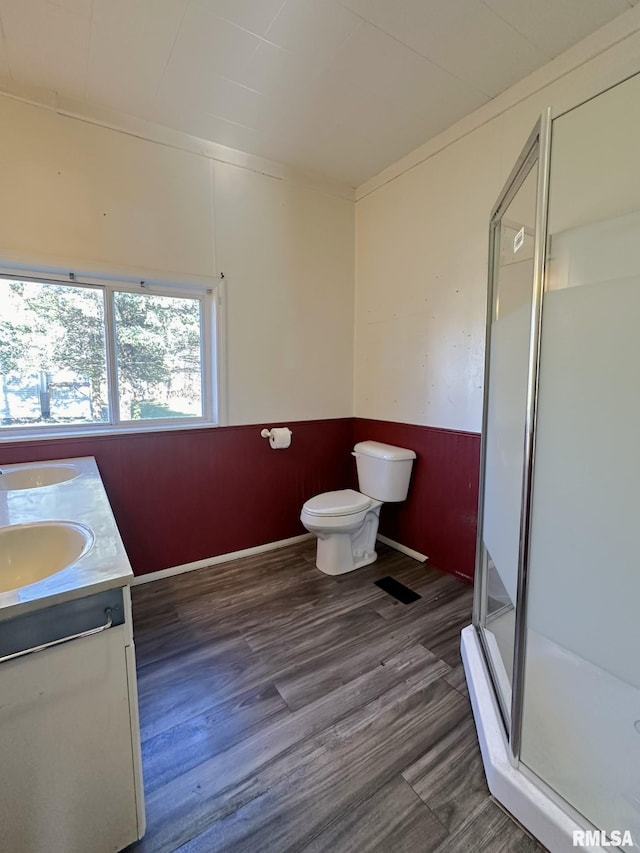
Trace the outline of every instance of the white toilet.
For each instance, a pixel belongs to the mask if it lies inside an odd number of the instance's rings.
[[[365,441],[356,444],[353,453],[356,458],[357,469],[360,492],[349,489],[324,493],[311,498],[302,507],[301,520],[306,529],[318,538],[316,565],[323,572],[330,575],[339,575],[372,563],[377,559],[375,545],[381,505],[385,502],[400,502],[406,500],[413,462],[416,456],[414,451],[374,441]]]

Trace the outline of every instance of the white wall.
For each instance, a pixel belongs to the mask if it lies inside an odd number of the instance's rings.
[[[516,86],[358,189],[356,207],[356,284],[354,409],[357,416],[474,431],[481,427],[488,232],[489,213],[519,153],[542,110],[550,104],[557,115],[640,69],[640,8],[635,8]]]
[[[362,417],[463,429],[478,429],[482,395],[483,371],[484,308],[486,295],[487,215],[500,184],[499,165],[494,155],[500,139],[498,122],[457,142],[417,168],[388,183],[356,204],[355,415]]]
[[[226,274],[229,324],[228,345],[229,424],[250,423],[259,420],[307,419],[351,416],[353,363],[354,209],[353,202],[230,165],[215,164],[216,246],[218,268]]]
[[[0,217],[0,253],[4,259],[80,265],[84,263],[106,269],[134,268],[167,274],[213,276],[212,235],[213,231],[212,160],[58,115],[50,111],[0,96]]]
[[[183,281],[210,281],[220,269],[225,273],[227,294],[228,402],[229,423],[248,423],[272,420],[344,417],[352,415],[353,346],[354,202],[324,190],[214,160],[207,156],[65,116],[0,95],[0,265],[24,264]]]
[[[223,269],[228,281],[229,419],[233,423],[355,415],[479,431],[482,391],[488,214],[529,131],[544,105],[562,111],[640,69],[640,7],[635,8],[360,188],[356,208],[356,310],[353,318],[353,204],[331,188],[314,188],[251,165],[251,159],[238,155],[233,165],[219,162],[202,151],[184,151],[172,137],[163,145],[0,96],[0,263],[21,261],[117,272],[123,270],[175,279],[208,278]],[[357,355],[352,363],[353,327]]]

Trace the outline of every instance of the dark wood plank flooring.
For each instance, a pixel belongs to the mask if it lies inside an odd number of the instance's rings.
[[[132,590],[148,826],[145,839],[128,849],[134,853],[213,853],[217,851],[367,851],[455,853],[459,851],[543,851],[495,802],[487,791],[459,651],[459,631],[470,622],[472,590],[458,581],[381,545],[375,565],[333,579],[314,568],[315,542],[309,542],[136,587]],[[401,604],[374,585],[375,578],[391,575],[423,596],[411,605]]]

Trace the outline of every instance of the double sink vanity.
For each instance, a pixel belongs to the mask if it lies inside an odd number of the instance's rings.
[[[145,827],[133,635],[129,586],[133,574],[94,458],[0,466],[0,850],[36,853],[116,853],[142,836]]]

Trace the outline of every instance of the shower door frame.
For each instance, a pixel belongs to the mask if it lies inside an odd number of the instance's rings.
[[[520,761],[527,625],[526,603],[528,580],[530,524],[532,495],[532,478],[535,455],[535,432],[543,293],[545,281],[551,137],[551,109],[547,108],[534,127],[491,213],[489,235],[489,258],[482,429],[473,622],[498,703],[508,739],[510,758],[514,765]],[[493,659],[484,634],[487,598],[486,550],[483,541],[484,499],[488,411],[491,330],[494,310],[494,289],[499,260],[496,251],[496,232],[500,228],[502,216],[537,162],[538,166],[536,201],[535,230],[525,423],[523,439],[523,462],[515,618],[514,650],[510,708],[505,707]]]

